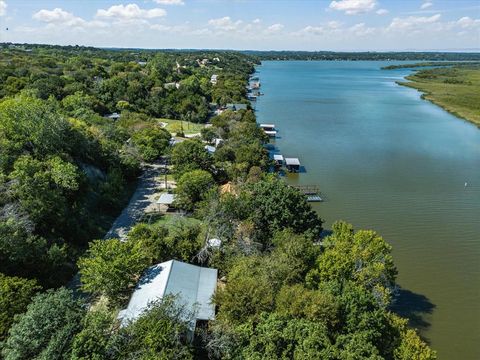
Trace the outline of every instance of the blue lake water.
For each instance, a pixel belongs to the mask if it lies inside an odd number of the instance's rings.
[[[398,282],[401,288],[398,310],[411,318],[413,323],[438,352],[440,359],[480,359],[480,129],[421,99],[416,90],[395,84],[411,71],[406,69],[386,71],[380,67],[400,62],[298,61],[266,61],[258,69],[263,94],[256,103],[258,122],[275,123],[279,131],[275,144],[279,152],[285,156],[299,158],[307,172],[286,176],[289,183],[320,186],[326,202],[313,204],[328,228],[335,219],[345,219],[358,228],[376,229],[393,247],[395,261],[399,271]]]

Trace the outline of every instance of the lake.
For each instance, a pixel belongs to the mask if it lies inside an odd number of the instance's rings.
[[[298,157],[307,172],[287,175],[288,183],[319,186],[326,201],[313,204],[328,228],[337,218],[346,220],[358,228],[376,229],[393,247],[395,262],[399,271],[398,281],[400,288],[397,310],[411,320],[438,353],[440,359],[480,359],[480,129],[421,99],[416,90],[395,84],[411,71],[407,69],[380,71],[381,66],[402,62],[296,61],[265,61],[258,69],[263,94],[256,103],[258,122],[275,123],[279,133],[275,142],[278,152],[288,157]]]

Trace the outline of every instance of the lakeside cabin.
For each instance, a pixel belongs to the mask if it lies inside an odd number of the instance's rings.
[[[236,111],[243,110],[247,110],[247,104],[237,103],[230,103],[226,105],[226,110]]]
[[[299,172],[300,168],[300,162],[298,158],[285,158],[285,165],[288,171],[293,172]]]
[[[188,337],[190,341],[193,340],[193,336],[197,325],[204,325],[209,321],[215,319],[215,306],[212,301],[212,297],[215,292],[217,284],[218,270],[213,268],[207,268],[194,265],[175,260],[170,260],[152,266],[148,268],[138,282],[126,309],[120,311],[118,318],[121,322],[121,326],[126,326],[131,322],[137,320],[145,310],[147,310],[150,303],[161,299],[167,295],[177,295],[179,303],[185,306],[186,310],[190,311],[194,313],[194,318],[190,324]]]

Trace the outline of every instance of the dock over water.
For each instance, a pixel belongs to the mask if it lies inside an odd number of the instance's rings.
[[[306,196],[308,202],[321,202],[323,201],[319,187],[315,185],[289,185],[294,188],[295,188],[300,191],[300,192]]]

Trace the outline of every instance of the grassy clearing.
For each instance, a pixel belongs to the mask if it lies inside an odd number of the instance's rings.
[[[167,123],[166,130],[167,130],[172,133],[177,133],[182,127],[183,125],[183,130],[186,135],[195,134],[200,132],[205,126],[205,124],[194,123],[186,121],[170,119],[161,118],[157,120],[160,122]]]
[[[407,77],[408,82],[399,82],[400,85],[411,87],[423,92],[422,98],[433,102],[447,111],[480,127],[480,66],[473,66],[469,67],[438,68],[419,71]]]

